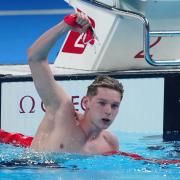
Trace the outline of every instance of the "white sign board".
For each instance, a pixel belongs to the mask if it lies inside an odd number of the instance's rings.
[[[139,132],[155,132],[162,133],[163,129],[163,112],[164,90],[164,78],[142,78],[140,79],[123,79],[119,80],[124,84],[125,93],[121,104],[119,113],[114,123],[110,128],[111,131]],[[23,133],[27,135],[34,135],[43,117],[44,113],[44,108],[42,102],[37,93],[34,86],[33,82],[27,82],[6,82],[2,83],[1,111],[1,128],[8,131],[13,132],[18,132]],[[92,82],[89,80],[67,80],[59,82],[72,97],[73,103],[76,109],[83,113],[81,105],[81,99],[86,93],[87,86]]]

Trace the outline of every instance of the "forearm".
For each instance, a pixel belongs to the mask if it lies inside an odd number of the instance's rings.
[[[32,46],[28,49],[28,60],[31,61],[38,61],[47,60],[48,55],[50,51],[54,45],[61,36],[62,35],[70,29],[70,27],[63,21],[61,22],[50,29],[46,32],[40,36],[40,38],[36,40]]]

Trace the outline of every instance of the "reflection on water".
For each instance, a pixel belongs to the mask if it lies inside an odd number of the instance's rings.
[[[96,175],[97,179],[116,179],[120,176],[128,178],[133,178],[141,176],[145,177],[156,178],[167,177],[173,179],[180,173],[180,164],[161,164],[140,160],[135,160],[129,157],[117,155],[108,156],[98,155],[87,156],[87,155],[74,154],[64,153],[66,154],[52,153],[38,153],[31,150],[13,146],[5,144],[0,144],[0,167],[1,171],[0,178],[5,176],[8,169],[20,173],[19,170],[21,170],[21,173],[25,174],[30,171],[35,177],[33,178],[37,178],[34,173],[39,173],[39,170],[43,171],[44,167],[48,173],[53,171],[58,177],[67,176],[69,180],[76,174],[78,178],[81,177],[94,179]],[[136,153],[146,158],[166,159],[180,159],[180,142],[163,142],[162,137],[158,135],[159,136],[152,136],[147,134],[121,133],[116,133],[120,140],[121,147],[121,151]],[[46,174],[51,180],[51,175]],[[72,172],[77,172],[74,174],[72,176]],[[102,175],[102,172],[107,175]],[[83,173],[86,172],[86,175]]]

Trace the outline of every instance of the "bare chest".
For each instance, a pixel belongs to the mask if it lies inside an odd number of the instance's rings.
[[[104,138],[98,138],[98,139],[90,141],[89,141],[84,145],[83,149],[85,153],[90,154],[102,154],[104,153],[112,150],[110,146]]]
[[[91,154],[102,154],[104,153],[112,150],[110,146],[107,142],[103,137],[100,137],[94,140],[91,140],[85,141],[83,137],[79,134],[79,137],[77,131],[75,135],[74,133],[74,136],[62,136],[57,139],[55,138],[51,139],[51,140],[48,144],[48,148],[49,147],[51,147],[53,149],[52,151],[76,153]],[[51,143],[51,146],[49,146],[50,145]]]

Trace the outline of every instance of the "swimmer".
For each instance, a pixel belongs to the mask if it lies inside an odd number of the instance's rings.
[[[48,54],[58,39],[65,33],[71,30],[81,33],[86,32],[89,27],[91,27],[91,22],[85,14],[81,13],[76,13],[72,15],[76,17],[76,23],[81,26],[72,27],[64,20],[59,23],[40,36],[28,50],[28,60],[36,90],[44,103],[46,111],[43,119],[38,129],[30,147],[36,151],[49,152],[53,152],[89,154],[102,154],[111,151],[117,151],[119,148],[118,138],[106,130],[113,122],[118,112],[123,95],[123,87],[121,83],[115,79],[108,76],[98,76],[88,88],[87,93],[82,100],[83,106],[85,110],[83,114],[80,114],[75,111],[71,98],[59,84],[55,80],[49,65],[48,64]]]

